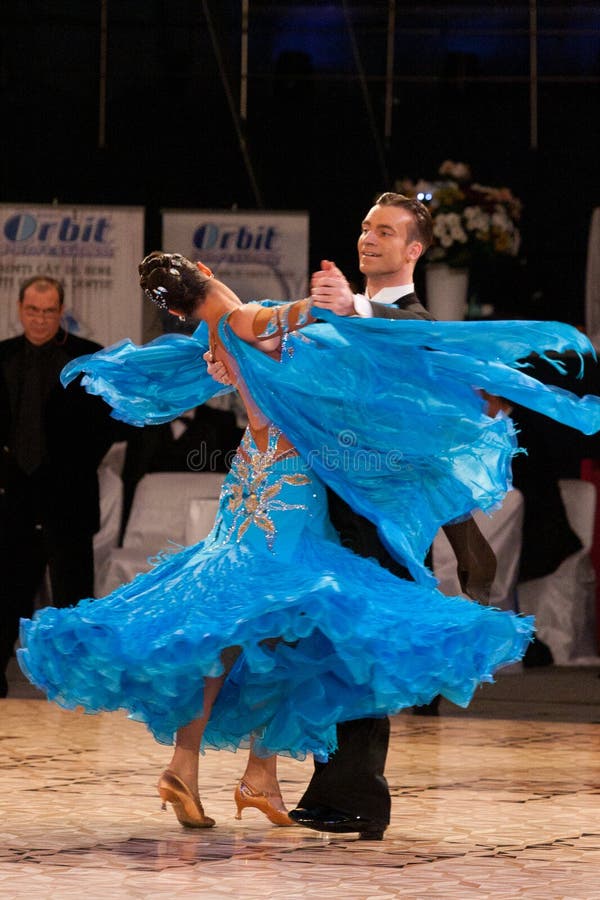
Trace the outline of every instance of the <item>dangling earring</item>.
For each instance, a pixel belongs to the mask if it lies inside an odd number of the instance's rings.
[[[186,319],[187,318],[183,315],[179,315],[178,318],[179,322],[184,323],[185,323]]]

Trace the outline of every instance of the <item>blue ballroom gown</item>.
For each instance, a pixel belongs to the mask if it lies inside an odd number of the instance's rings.
[[[241,342],[223,319],[219,331],[257,405],[270,423],[268,449],[259,452],[248,430],[223,486],[215,525],[205,541],[164,555],[153,568],[100,600],[85,599],[72,608],[47,607],[22,623],[19,663],[30,680],[64,708],[83,706],[88,713],[125,708],[132,719],[144,722],[158,741],[171,744],[176,729],[192,720],[202,709],[203,678],[223,673],[222,652],[233,647],[240,651],[215,704],[202,746],[235,750],[254,741],[256,752],[325,757],[335,749],[335,724],[352,719],[394,713],[405,707],[429,702],[437,693],[465,707],[480,683],[493,680],[494,671],[521,658],[533,634],[533,620],[438,592],[423,559],[438,527],[477,508],[494,509],[510,487],[510,461],[517,448],[513,427],[506,417],[489,418],[475,386],[518,400],[583,430],[600,430],[600,402],[534,383],[518,366],[526,351],[573,348],[577,353],[590,352],[588,341],[572,328],[551,323],[484,323],[495,334],[468,326],[482,323],[436,323],[388,320],[330,320],[286,336],[280,362]],[[64,372],[65,383],[83,372],[86,389],[107,399],[117,416],[135,424],[166,421],[224,389],[205,374],[206,328],[201,325],[192,337],[168,335],[140,348],[127,341],[71,363]],[[326,483],[377,524],[383,541],[416,578],[409,583],[341,546],[327,518]],[[281,432],[300,453],[277,451]]]

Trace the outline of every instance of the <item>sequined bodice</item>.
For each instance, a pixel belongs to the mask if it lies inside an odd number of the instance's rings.
[[[323,486],[293,449],[279,449],[281,433],[274,425],[269,425],[267,449],[262,452],[256,445],[249,428],[245,433],[224,485],[221,498],[220,513],[214,536],[220,544],[223,540],[247,543],[254,550],[286,555],[293,547],[299,534],[308,523],[322,529],[323,511],[326,507]]]

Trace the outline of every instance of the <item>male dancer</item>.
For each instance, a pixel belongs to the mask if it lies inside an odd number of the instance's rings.
[[[388,191],[379,197],[364,219],[358,241],[359,268],[366,278],[365,295],[354,295],[341,271],[332,262],[324,261],[321,270],[313,275],[310,289],[314,305],[344,316],[351,315],[415,319],[432,319],[415,295],[413,277],[415,265],[432,242],[432,224],[429,210],[418,201]],[[338,724],[338,748],[327,763],[315,763],[315,772],[297,808],[288,814],[297,823],[319,831],[339,833],[359,833],[361,840],[380,840],[389,822],[391,799],[384,771],[389,739],[390,725],[388,717],[357,720]],[[495,556],[473,519],[446,527],[445,531],[456,555],[461,586],[464,592],[478,600],[487,599],[496,568]],[[343,543],[359,555],[376,558],[380,564],[400,577],[410,578],[408,571],[392,557],[382,544],[373,523],[356,513],[339,497],[329,491],[329,513]]]

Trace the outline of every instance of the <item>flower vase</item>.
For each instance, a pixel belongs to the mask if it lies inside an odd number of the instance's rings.
[[[453,268],[443,263],[436,263],[427,265],[425,274],[426,292],[426,307],[435,320],[447,321],[460,320],[464,319],[467,311],[469,273],[467,268]]]

